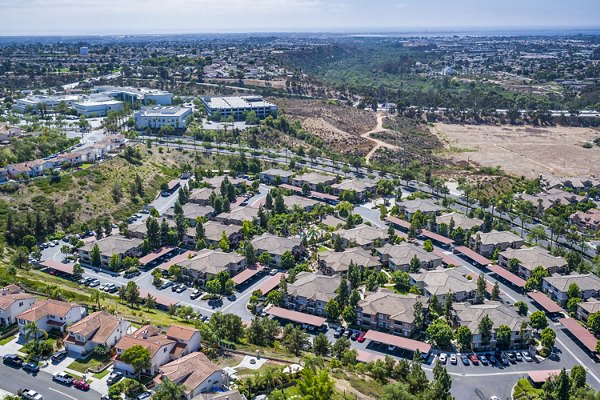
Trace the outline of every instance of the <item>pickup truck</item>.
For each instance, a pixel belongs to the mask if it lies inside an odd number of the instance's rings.
[[[33,390],[28,389],[24,389],[21,393],[22,398],[28,400],[43,400],[43,396],[39,393]]]

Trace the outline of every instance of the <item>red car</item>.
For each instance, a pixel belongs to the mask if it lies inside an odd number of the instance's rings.
[[[73,386],[78,389],[85,391],[89,390],[90,389],[90,385],[85,380],[81,379],[80,380],[76,380],[73,382]]]
[[[476,354],[470,354],[469,356],[469,360],[475,365],[479,365],[479,360]]]
[[[363,331],[364,332],[360,332],[360,333],[357,340],[358,342],[363,343],[365,340],[365,332]]]

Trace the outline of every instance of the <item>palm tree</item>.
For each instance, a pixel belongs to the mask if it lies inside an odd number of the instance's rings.
[[[100,305],[101,297],[100,291],[96,289],[93,289],[91,292],[90,297],[92,301],[96,303],[97,309],[100,309]]]
[[[173,382],[169,378],[165,377],[158,388],[155,392],[152,398],[156,400],[176,400],[181,398],[184,394],[184,389],[183,385]]]
[[[23,328],[23,332],[25,340],[29,343],[32,339],[34,343],[32,353],[37,355],[39,343],[41,337],[45,336],[39,328],[35,321],[28,322]]]

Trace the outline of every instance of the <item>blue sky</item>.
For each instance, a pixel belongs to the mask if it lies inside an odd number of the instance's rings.
[[[476,27],[520,27],[600,27],[600,0],[0,0],[0,35],[93,34],[156,33],[310,31],[367,31],[388,30],[402,31],[426,28],[432,29]]]

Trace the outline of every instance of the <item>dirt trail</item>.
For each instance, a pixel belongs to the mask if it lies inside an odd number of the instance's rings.
[[[371,134],[386,131],[383,127],[383,123],[384,113],[377,113],[377,123],[375,128],[361,135],[364,138],[369,140],[374,143],[374,146],[365,157],[367,164],[370,164],[370,160],[377,150],[382,147],[387,148],[393,150],[397,150],[399,146],[392,145],[381,140],[369,137]]]

